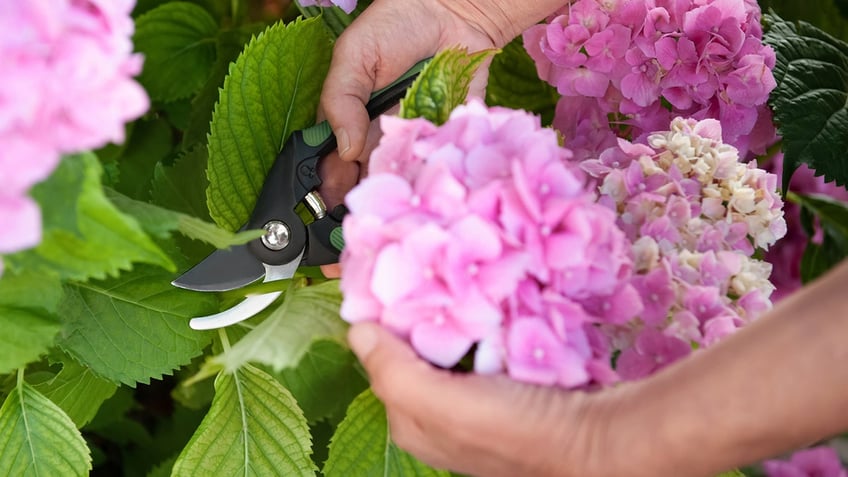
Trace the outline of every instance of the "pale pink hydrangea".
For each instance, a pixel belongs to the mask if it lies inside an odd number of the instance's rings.
[[[646,144],[634,144],[620,139],[618,145],[603,152],[598,159],[581,161],[582,167],[598,180],[600,201],[617,211],[619,225],[633,244],[634,273],[631,282],[641,298],[644,309],[638,319],[620,326],[601,325],[614,349],[621,350],[616,369],[623,378],[632,379],[643,377],[690,353],[693,343],[699,347],[710,346],[770,308],[773,287],[769,280],[771,265],[752,257],[756,247],[766,249],[786,233],[781,200],[776,191],[778,177],[739,160],[738,150],[722,142],[721,125],[715,120],[677,119],[673,120],[669,131],[650,135]]]
[[[349,14],[355,9],[358,0],[299,0],[300,6],[312,6],[329,7],[336,6],[340,8],[344,11]]]
[[[763,469],[767,477],[848,477],[848,469],[843,465],[837,452],[833,447],[825,446],[820,446],[795,452],[788,460],[768,460],[763,463]]]
[[[40,241],[40,213],[38,207],[27,195],[29,187],[49,176],[62,154],[100,147],[109,141],[122,142],[124,138],[124,123],[138,117],[148,109],[148,100],[144,90],[131,77],[141,71],[142,57],[132,53],[131,38],[134,26],[130,15],[135,0],[7,0],[0,3],[0,54],[4,67],[0,80],[0,177],[0,255],[33,246]]]
[[[760,154],[774,140],[774,127],[762,117],[770,117],[766,104],[769,93],[776,85],[772,74],[775,58],[773,50],[762,43],[761,13],[758,4],[750,0],[673,0],[617,1],[577,0],[568,4],[544,24],[533,26],[524,33],[524,44],[536,64],[540,77],[555,86],[562,96],[553,122],[569,143],[580,142],[574,146],[576,158],[596,157],[616,136],[639,141],[652,131],[664,129],[672,117],[718,118],[724,127],[724,141],[737,147],[744,158],[749,150]]]
[[[438,127],[422,119],[408,120],[386,117],[381,120],[384,136],[371,158],[369,177],[347,195],[350,212],[344,223],[346,247],[342,257],[342,317],[350,322],[377,321],[408,341],[420,355],[439,366],[452,367],[476,346],[475,369],[486,374],[504,372],[523,381],[573,387],[616,379],[610,367],[610,351],[597,333],[596,325],[626,323],[642,310],[638,294],[630,282],[631,268],[630,245],[616,225],[613,210],[596,203],[582,172],[569,162],[570,152],[560,147],[554,130],[540,128],[539,119],[526,113],[498,108],[488,109],[479,101],[457,108],[445,124]]]

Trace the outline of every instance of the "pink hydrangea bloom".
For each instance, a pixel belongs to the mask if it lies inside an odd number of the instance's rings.
[[[577,158],[595,157],[607,147],[603,136],[614,135],[633,140],[640,140],[653,131],[662,129],[673,116],[719,119],[723,126],[724,141],[737,147],[744,158],[749,150],[760,154],[774,140],[774,126],[760,118],[769,116],[765,104],[770,92],[776,85],[772,72],[775,60],[773,49],[762,44],[761,12],[757,3],[749,0],[691,0],[644,2],[599,2],[595,0],[577,0],[565,6],[544,24],[533,26],[524,33],[524,44],[536,64],[540,77],[555,86],[563,96],[553,122],[569,141],[589,142],[574,147]],[[584,103],[575,111],[575,101]]]
[[[768,477],[848,477],[848,470],[842,463],[835,449],[827,446],[814,447],[796,452],[787,460],[771,460],[763,462],[763,469]]]
[[[644,145],[620,140],[618,145],[603,152],[598,159],[588,159],[579,163],[598,181],[599,200],[617,212],[619,226],[631,241],[635,268],[631,283],[644,307],[637,319],[614,326],[605,323],[602,328],[612,347],[621,351],[616,371],[625,379],[641,378],[688,354],[692,345],[710,346],[769,309],[773,287],[769,280],[771,265],[753,258],[754,247],[766,249],[786,233],[781,200],[776,191],[777,176],[740,161],[738,150],[722,141],[722,128],[718,121],[677,118],[671,122],[670,131],[651,134]]]
[[[312,6],[329,7],[336,6],[340,8],[344,11],[349,14],[355,9],[358,0],[300,0],[300,5],[305,6]]]
[[[452,367],[476,345],[475,368],[482,373],[507,373],[518,380],[572,387],[613,379],[608,348],[599,345],[591,329],[598,323],[625,323],[642,311],[639,295],[629,282],[632,266],[629,246],[612,210],[596,203],[582,172],[570,162],[571,152],[559,146],[555,131],[541,128],[538,118],[523,112],[485,106],[475,101],[456,109],[444,125],[437,127],[423,119],[409,120],[385,117],[381,121],[384,135],[370,162],[370,176],[347,195],[350,212],[344,223],[346,246],[342,259],[343,318],[349,321],[377,321],[408,341],[421,356],[443,367]]]
[[[0,80],[0,145],[0,208],[0,253],[8,253],[32,246],[40,242],[40,214],[36,205],[25,196],[32,185],[46,178],[55,167],[62,154],[100,147],[108,142],[122,142],[124,138],[124,123],[138,117],[148,109],[148,100],[144,90],[131,78],[141,71],[142,57],[132,53],[131,38],[134,26],[130,15],[135,0],[11,0],[0,3],[0,55],[6,66]]]

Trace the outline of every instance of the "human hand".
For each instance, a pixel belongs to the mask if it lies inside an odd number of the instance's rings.
[[[438,370],[416,356],[412,349],[378,325],[362,322],[352,326],[348,335],[351,346],[368,372],[373,390],[386,407],[393,441],[429,465],[472,475],[499,476],[531,475],[536,476],[575,476],[650,475],[647,461],[639,464],[640,469],[634,471],[632,462],[624,462],[628,452],[615,453],[611,439],[626,435],[611,433],[620,392],[613,389],[601,393],[569,392],[560,389],[527,385],[513,381],[504,376],[491,377]]]

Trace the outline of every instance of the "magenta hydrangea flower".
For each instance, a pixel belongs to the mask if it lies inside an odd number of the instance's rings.
[[[349,14],[355,9],[358,0],[299,0],[300,5],[305,6],[312,6],[329,7],[336,6],[340,8],[344,11]]]
[[[788,460],[768,460],[763,463],[763,469],[768,477],[817,477],[821,476],[832,477],[848,477],[848,470],[842,463],[835,449],[828,446],[820,446],[795,452]]]
[[[539,76],[556,87],[562,96],[553,123],[569,141],[579,141],[579,145],[570,145],[579,159],[595,157],[609,146],[609,136],[640,141],[653,131],[664,129],[672,117],[718,118],[723,126],[723,141],[738,148],[744,158],[749,150],[761,154],[775,139],[766,103],[769,93],[776,85],[772,72],[775,61],[774,51],[762,43],[761,13],[758,4],[749,0],[689,0],[645,2],[599,2],[595,0],[577,0],[568,4],[545,23],[531,27],[523,35],[525,47],[536,63]]]
[[[40,241],[40,213],[35,203],[25,196],[32,185],[46,178],[53,170],[62,154],[100,147],[108,142],[123,142],[125,122],[137,118],[148,109],[148,100],[144,90],[131,77],[141,72],[142,58],[132,52],[131,38],[134,26],[130,14],[135,0],[11,0],[0,3],[0,55],[7,66],[0,78],[0,141],[4,146],[0,153],[0,253],[8,253],[33,246]]]
[[[346,200],[350,211],[344,222],[346,245],[342,258],[342,317],[349,321],[377,321],[408,341],[421,356],[442,367],[452,367],[476,346],[475,370],[487,373],[506,373],[519,380],[572,387],[616,379],[610,367],[610,351],[593,335],[596,324],[628,322],[642,310],[641,298],[630,282],[632,266],[630,245],[617,225],[614,211],[596,202],[582,171],[569,161],[571,152],[559,146],[555,131],[541,128],[539,119],[524,112],[488,107],[474,101],[456,109],[444,125],[437,127],[422,119],[381,118],[383,137],[370,162],[370,176],[350,192]]]
[[[738,150],[722,141],[722,128],[717,120],[673,119],[669,131],[651,134],[644,145],[620,140],[617,146],[604,151],[599,158],[580,161],[581,166],[598,181],[599,201],[617,212],[619,226],[631,242],[635,270],[630,283],[644,306],[638,318],[615,326],[604,324],[601,328],[612,348],[621,351],[617,366],[618,375],[626,379],[641,378],[690,353],[692,346],[707,347],[722,339],[770,308],[769,296],[774,288],[769,280],[771,264],[752,258],[755,248],[767,249],[786,233],[781,200],[776,190],[777,176],[740,161]]]

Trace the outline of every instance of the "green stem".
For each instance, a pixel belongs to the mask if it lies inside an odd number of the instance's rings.
[[[24,382],[24,368],[19,368],[17,371],[17,383],[16,385],[18,389],[21,389],[22,385]]]
[[[225,328],[219,328],[218,330],[219,338],[221,341],[222,347],[225,353],[226,352],[230,350],[230,344],[227,333]]]

